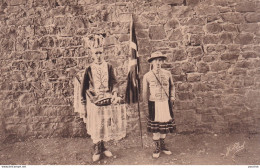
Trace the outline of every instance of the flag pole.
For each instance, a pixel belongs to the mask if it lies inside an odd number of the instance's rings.
[[[140,109],[140,92],[139,83],[137,79],[136,78],[136,82],[135,80],[137,86],[138,96],[138,109],[139,125],[140,133],[141,143],[142,149],[143,147],[142,131],[141,116]],[[133,23],[133,13],[131,16],[131,31],[132,29]],[[132,31],[131,32],[130,30],[131,35],[130,33],[130,40],[132,43]],[[139,57],[138,52],[138,50],[136,50],[137,57]],[[138,73],[136,73],[139,74],[139,68],[137,65],[137,69]],[[139,79],[139,75],[138,75],[138,79]]]
[[[139,98],[140,100],[140,95],[138,92],[138,108],[139,122],[140,130],[141,144],[143,149],[143,145],[142,132],[142,127],[141,120],[140,109],[140,105]],[[139,88],[138,86],[138,90],[139,92]]]

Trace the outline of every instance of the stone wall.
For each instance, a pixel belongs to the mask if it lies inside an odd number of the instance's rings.
[[[127,66],[127,59],[129,51],[129,24],[132,13],[135,20],[140,59],[142,64],[141,76],[148,71],[149,67],[146,60],[153,51],[160,50],[168,56],[168,60],[164,67],[171,71],[176,85],[177,97],[174,109],[178,132],[220,133],[235,132],[244,132],[255,133],[259,132],[260,120],[260,57],[260,2],[255,0],[133,0],[22,0],[0,0],[0,52],[1,56],[0,97],[0,136],[15,135],[19,137],[27,137],[31,136],[40,137],[65,137],[86,136],[85,125],[73,110],[73,78],[92,61],[90,53],[84,45],[84,38],[93,33],[103,32],[107,34],[105,49],[106,59],[113,64],[120,83],[120,91],[123,95],[126,84]],[[129,127],[128,132],[138,129],[138,115],[135,109],[129,107],[128,118]],[[146,105],[141,103],[143,126],[145,130],[145,115]]]

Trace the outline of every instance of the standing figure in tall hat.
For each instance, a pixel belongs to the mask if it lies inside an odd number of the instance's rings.
[[[168,155],[173,154],[166,146],[164,141],[166,137],[166,134],[174,132],[176,127],[174,119],[172,106],[175,99],[175,90],[171,73],[168,71],[162,68],[162,64],[167,57],[158,51],[151,54],[151,56],[148,61],[151,65],[151,70],[144,75],[143,80],[143,100],[148,102],[148,108],[149,114],[147,118],[148,121],[147,126],[147,131],[153,133],[153,140],[155,145],[155,149],[153,153],[153,158],[158,158],[162,152]]]
[[[94,61],[91,65],[86,68],[83,77],[81,85],[81,101],[84,106],[84,111],[85,115],[83,119],[86,124],[87,131],[93,141],[94,145],[93,161],[98,161],[104,155],[108,157],[112,157],[112,153],[105,147],[104,142],[112,140],[118,140],[126,136],[126,109],[124,104],[120,104],[121,98],[117,94],[117,81],[114,72],[113,66],[104,60],[103,47],[103,43],[104,37],[101,35],[96,35],[88,41],[89,43]]]

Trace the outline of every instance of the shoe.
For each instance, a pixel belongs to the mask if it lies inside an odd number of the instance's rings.
[[[106,157],[112,157],[114,155],[108,150],[106,150],[103,152]]]
[[[92,156],[93,162],[96,162],[100,160],[100,154],[95,154]]]
[[[160,147],[160,141],[158,140],[154,140],[155,148],[154,152],[153,153],[153,158],[159,158],[161,150]]]
[[[101,150],[101,142],[96,143],[98,144],[94,144],[94,153],[92,157],[94,163],[95,162],[100,160]]]
[[[164,139],[160,139],[160,143],[161,149],[162,152],[168,155],[171,155],[173,153],[171,151],[166,148],[164,141]]]
[[[101,153],[105,153],[103,154],[107,157],[111,157],[114,155],[110,152],[112,151],[109,151],[109,150],[105,148],[104,143],[105,142],[101,141]]]

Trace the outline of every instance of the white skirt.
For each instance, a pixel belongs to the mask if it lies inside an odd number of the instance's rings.
[[[96,106],[95,104],[91,103],[89,99],[87,97],[87,119],[85,116],[84,105],[81,104],[80,88],[80,84],[78,80],[74,77],[74,112],[77,112],[86,124],[86,128],[88,133],[91,137],[92,138],[94,143],[96,143],[101,140],[107,141],[112,140],[118,140],[126,136],[127,119],[126,118],[126,108],[125,104],[118,105],[100,106]]]
[[[126,129],[127,125],[126,114],[126,108],[124,104],[119,105],[100,106],[96,106],[96,105],[92,103],[87,99],[87,118],[84,117],[83,119],[86,124],[87,131],[93,140],[94,144],[101,140],[105,141],[114,140],[118,140],[126,136]]]
[[[169,104],[168,105],[168,100],[166,101],[161,101],[163,102],[155,101],[155,120],[153,121],[158,122],[167,122],[171,120],[172,119],[170,115]]]

